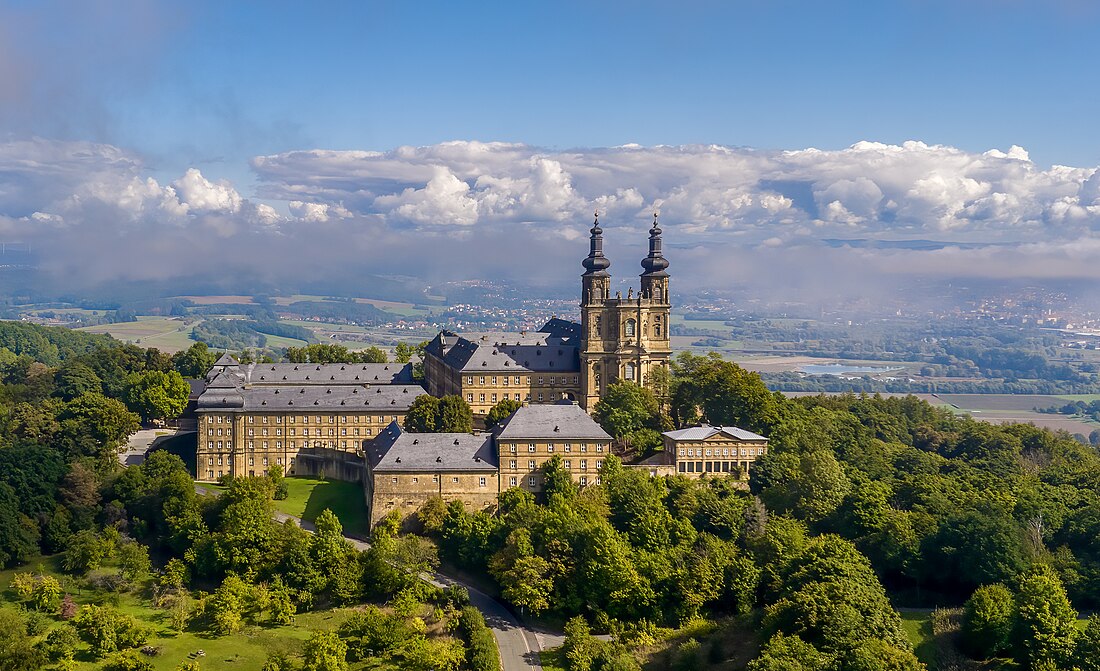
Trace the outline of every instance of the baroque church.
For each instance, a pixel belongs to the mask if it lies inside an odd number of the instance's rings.
[[[553,318],[537,332],[441,333],[426,348],[425,375],[428,393],[438,396],[457,394],[466,400],[476,416],[483,416],[498,402],[505,399],[533,403],[553,403],[563,400],[573,401],[590,412],[608,385],[620,379],[645,384],[654,368],[667,367],[671,353],[669,330],[670,309],[668,262],[662,254],[662,232],[655,217],[649,233],[649,253],[641,262],[640,286],[636,294],[632,287],[624,298],[619,291],[611,296],[611,262],[603,253],[603,232],[597,217],[591,230],[589,255],[582,261],[580,323]]]

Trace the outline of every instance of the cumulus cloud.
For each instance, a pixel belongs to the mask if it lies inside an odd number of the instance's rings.
[[[661,210],[667,225],[690,239],[727,240],[732,236],[744,242],[837,235],[910,239],[929,237],[945,241],[1021,242],[1080,235],[1097,227],[1096,213],[1089,210],[1100,198],[1100,182],[1096,169],[1055,166],[1045,170],[1031,162],[1026,151],[1018,146],[978,154],[914,141],[895,146],[864,141],[839,151],[805,150],[771,152],[715,146],[647,147],[635,146],[553,152],[518,144],[453,142],[425,147],[402,147],[386,152],[306,151],[259,157],[253,161],[265,197],[341,204],[356,214],[381,215],[394,224],[433,229],[528,222],[577,221],[594,207],[606,214],[610,225],[631,223],[656,208]]]
[[[914,141],[896,145],[862,142],[840,150],[763,151],[719,146],[627,146],[553,151],[512,143],[452,142],[380,152],[311,150],[256,157],[251,164],[259,180],[255,194],[242,194],[234,184],[191,168],[167,185],[150,177],[139,156],[109,145],[35,139],[0,143],[0,208],[0,232],[8,239],[49,241],[58,266],[79,273],[83,264],[94,266],[98,277],[249,271],[277,278],[333,273],[395,273],[442,279],[543,275],[568,283],[577,263],[593,210],[599,211],[619,276],[637,273],[633,260],[626,270],[618,259],[639,258],[651,212],[659,210],[669,256],[684,287],[728,282],[783,282],[831,288],[844,275],[857,287],[872,277],[929,273],[977,276],[1098,277],[1100,246],[1100,172],[1094,167],[1038,166],[1020,146],[977,153]],[[103,252],[90,262],[90,249]]]

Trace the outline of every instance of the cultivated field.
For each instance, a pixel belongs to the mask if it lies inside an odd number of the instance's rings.
[[[913,395],[934,405],[947,408],[956,413],[969,415],[975,419],[995,424],[1012,423],[1027,423],[1054,430],[1064,430],[1072,434],[1089,435],[1093,430],[1100,429],[1100,424],[1079,417],[1035,412],[1034,408],[1044,408],[1064,405],[1067,400],[1091,400],[1100,396],[1094,395],[1065,396],[1047,395],[975,394],[930,394],[918,393]],[[785,395],[793,397],[818,395],[818,392],[784,392]],[[885,396],[903,396],[906,394],[881,394]]]
[[[187,321],[179,317],[142,316],[135,322],[125,322],[87,327],[80,329],[91,333],[107,333],[119,340],[145,347],[154,347],[166,352],[172,353],[186,349],[194,343],[189,336],[192,328],[198,321]]]

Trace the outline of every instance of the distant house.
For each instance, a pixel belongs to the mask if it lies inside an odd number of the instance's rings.
[[[714,427],[707,424],[678,430],[665,432],[663,438],[665,451],[671,458],[678,473],[693,477],[699,477],[706,473],[722,474],[739,473],[742,478],[747,477],[749,467],[756,458],[767,453],[768,438],[737,427]]]

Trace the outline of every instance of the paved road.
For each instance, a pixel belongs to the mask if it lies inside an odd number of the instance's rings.
[[[560,634],[536,631],[521,624],[503,604],[469,584],[437,572],[423,575],[425,580],[440,587],[458,584],[468,590],[471,602],[483,615],[497,642],[501,658],[503,671],[542,671],[539,654],[543,647],[554,647],[562,644],[563,638]],[[316,529],[312,523],[277,511],[274,515],[279,522],[292,520],[307,531],[312,532]],[[344,536],[359,551],[368,549],[369,545],[361,540]],[[195,485],[196,490],[201,494],[212,493],[199,485]]]
[[[127,446],[125,451],[119,453],[118,457],[120,462],[123,466],[140,465],[145,459],[146,454],[153,445],[162,440],[170,438],[178,432],[174,429],[141,429],[129,437]]]

